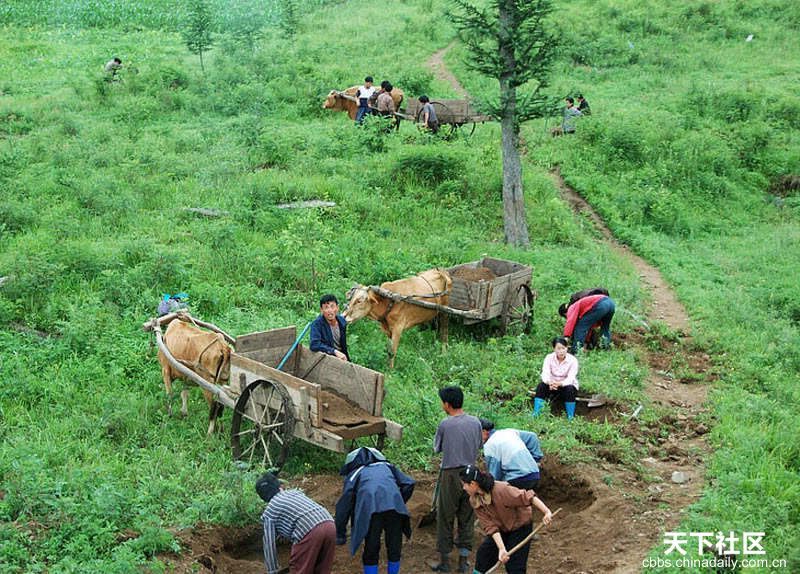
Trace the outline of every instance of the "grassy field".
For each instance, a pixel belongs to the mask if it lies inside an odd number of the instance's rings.
[[[204,75],[180,39],[180,10],[158,10],[155,2],[101,3],[76,1],[34,12],[32,2],[5,3],[0,14],[0,275],[9,279],[0,286],[0,572],[138,572],[142,565],[159,571],[154,555],[177,544],[166,528],[203,522],[250,522],[261,504],[250,487],[258,471],[233,464],[225,436],[205,437],[205,406],[194,392],[187,420],[167,417],[155,353],[139,325],[154,313],[160,294],[188,290],[192,311],[236,334],[305,322],[315,317],[318,295],[491,255],[532,264],[538,297],[532,336],[500,336],[454,329],[447,353],[441,353],[432,331],[414,330],[404,335],[395,370],[387,376],[386,416],[407,426],[405,440],[388,451],[412,469],[430,465],[430,439],[441,416],[435,389],[446,383],[465,386],[468,409],[511,425],[527,425],[527,389],[533,386],[550,338],[561,328],[553,310],[570,291],[599,282],[611,290],[620,307],[640,316],[647,302],[634,270],[600,246],[558,198],[547,170],[558,163],[566,180],[593,203],[617,235],[662,269],[688,308],[697,341],[711,352],[723,375],[712,394],[713,424],[709,488],[687,518],[684,530],[766,531],[766,553],[800,567],[800,428],[796,412],[800,403],[798,195],[766,193],[781,176],[800,173],[798,59],[794,45],[800,18],[792,5],[764,0],[750,3],[572,3],[556,8],[564,42],[553,82],[556,93],[584,92],[595,110],[572,138],[550,139],[545,129],[558,119],[527,124],[526,197],[533,247],[524,252],[502,246],[498,129],[481,125],[471,141],[436,142],[405,125],[399,134],[354,128],[344,115],[320,109],[327,90],[356,84],[366,73],[391,80],[410,94],[449,95],[424,64],[429,55],[452,39],[437,15],[444,2],[411,0],[384,6],[358,1],[309,6],[293,38],[278,33],[279,8],[263,4],[265,28],[253,46],[221,1],[212,3],[221,18]],[[611,444],[633,462],[637,451],[620,429],[581,421],[568,427],[558,418],[538,421],[546,451],[559,453],[565,463],[591,459],[597,444]],[[645,368],[634,353],[619,350],[585,359],[581,386],[633,404],[642,400]],[[355,361],[385,371],[385,338],[373,322],[348,331]],[[335,470],[340,457],[299,444],[287,472]],[[489,94],[493,86],[462,69],[457,48],[447,61],[472,94]],[[333,210],[277,210],[275,204],[304,198],[336,201]],[[122,82],[106,83],[101,67],[113,54],[123,58]],[[226,210],[225,217],[207,219],[184,210],[187,206]],[[630,332],[635,322],[621,311],[614,329]],[[120,543],[128,529],[141,535]]]

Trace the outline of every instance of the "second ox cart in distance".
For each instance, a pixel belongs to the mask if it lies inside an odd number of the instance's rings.
[[[453,136],[463,128],[464,136],[471,136],[474,132],[477,124],[492,120],[491,116],[478,113],[472,103],[466,99],[437,99],[430,102],[433,107],[442,132],[447,137]],[[404,119],[420,123],[422,119],[423,104],[417,98],[410,98],[404,113],[395,114]]]
[[[296,344],[296,327],[284,328],[238,336],[235,340],[235,352],[231,353],[229,385],[216,385],[207,381],[167,354],[171,364],[202,388],[214,394],[215,400],[233,411],[231,426],[231,448],[235,459],[273,469],[280,469],[286,461],[292,439],[297,438],[335,452],[347,452],[357,438],[371,437],[380,449],[386,437],[399,441],[402,437],[403,426],[383,418],[384,374],[322,353],[312,352],[301,344]],[[171,320],[182,320],[175,314],[146,322],[145,328],[154,331],[159,349],[165,351],[160,327]],[[213,324],[203,324],[214,330]]]
[[[367,288],[384,297],[439,311],[444,316],[458,316],[466,326],[499,318],[501,331],[505,333],[511,328],[517,328],[525,333],[529,332],[532,320],[535,294],[531,287],[532,270],[530,266],[512,261],[487,257],[480,260],[461,264],[445,269],[452,280],[448,304],[444,305],[430,302],[421,297],[398,294],[375,285]]]

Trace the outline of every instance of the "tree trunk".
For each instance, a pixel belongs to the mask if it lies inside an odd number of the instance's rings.
[[[505,72],[499,77],[500,85],[502,149],[504,227],[506,242],[517,247],[528,247],[530,243],[528,233],[522,184],[522,172],[519,148],[519,123],[516,116],[517,112],[516,87],[513,80],[516,63],[513,42],[513,35],[517,25],[514,21],[513,0],[501,0],[499,4],[498,22],[499,26],[499,50],[504,62]]]

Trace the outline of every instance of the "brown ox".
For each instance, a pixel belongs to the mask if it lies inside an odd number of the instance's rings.
[[[402,333],[413,326],[430,321],[437,315],[438,311],[405,302],[392,300],[382,296],[369,287],[359,285],[352,288],[347,295],[348,307],[343,315],[348,324],[365,317],[378,321],[382,329],[391,340],[390,359],[389,367],[393,367],[394,360]],[[445,271],[438,269],[431,269],[416,276],[381,284],[381,288],[402,295],[406,295],[427,302],[447,305],[449,300],[448,294],[452,285],[452,280]]]
[[[358,107],[358,101],[356,96],[359,86],[353,86],[341,92],[333,90],[327,95],[322,107],[325,109],[330,109],[336,111],[346,111],[351,120],[355,121]],[[401,89],[394,87],[391,93],[395,106],[395,111],[399,111],[404,97],[404,93]]]
[[[174,358],[210,383],[218,384],[229,379],[231,349],[221,334],[204,331],[177,318],[170,323],[163,337],[165,345]],[[159,350],[158,359],[162,367],[162,375],[168,398],[168,409],[171,415],[172,409],[169,399],[172,395],[172,382],[176,379],[188,380],[171,366],[165,355]],[[222,413],[223,405],[215,401],[212,393],[203,389],[204,396],[209,406],[209,420],[208,435],[214,431],[216,418]],[[188,414],[188,389],[184,388],[181,392],[182,407],[180,412],[185,418]]]

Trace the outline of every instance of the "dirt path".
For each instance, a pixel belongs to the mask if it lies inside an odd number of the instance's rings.
[[[455,46],[456,42],[455,40],[447,46],[433,53],[426,63],[428,67],[433,73],[436,78],[449,84],[454,92],[459,96],[464,98],[468,97],[468,93],[463,87],[455,76],[446,66],[444,62],[444,56]]]
[[[608,547],[597,555],[584,555],[584,560],[573,563],[576,570],[623,573],[641,572],[641,561],[652,547],[662,540],[663,532],[678,525],[686,507],[701,495],[705,476],[704,460],[709,450],[705,438],[708,429],[697,417],[703,413],[709,383],[715,379],[709,356],[693,346],[689,333],[689,319],[685,309],[657,269],[616,240],[602,219],[585,199],[566,184],[557,168],[551,173],[561,196],[580,215],[586,216],[601,235],[605,244],[633,265],[651,296],[651,304],[645,319],[647,325],[659,320],[679,335],[677,341],[654,337],[645,327],[614,341],[617,345],[636,348],[650,367],[646,391],[653,404],[643,407],[660,409],[664,413],[658,423],[648,428],[629,420],[626,431],[645,456],[641,458],[641,470],[622,484],[624,489],[604,489],[600,484],[598,500],[587,513],[618,517],[610,537],[605,536]],[[615,477],[625,480],[626,472],[620,467],[600,466],[608,473],[601,484],[612,483]],[[563,560],[549,566],[558,573],[565,564]],[[608,459],[600,448],[599,455]]]
[[[591,421],[600,417],[621,428],[633,444],[639,460],[631,463],[625,453],[615,452],[603,445],[596,445],[597,460],[591,464],[563,465],[554,457],[547,457],[542,468],[542,481],[537,492],[552,509],[563,507],[563,512],[532,546],[528,571],[558,574],[641,573],[641,562],[653,546],[662,541],[664,532],[678,525],[685,510],[701,493],[705,475],[704,462],[709,450],[704,438],[709,428],[700,420],[707,393],[707,384],[715,378],[709,357],[692,345],[687,313],[658,270],[616,240],[593,208],[564,182],[557,168],[551,175],[563,199],[594,225],[609,248],[634,264],[653,301],[640,328],[631,333],[614,334],[615,347],[635,350],[650,367],[647,390],[651,402],[641,406],[645,409],[655,409],[660,418],[647,425],[613,407],[590,412]],[[184,554],[161,556],[177,573],[264,574],[259,524],[243,528],[200,526],[176,533],[185,550]],[[403,571],[410,574],[429,573],[427,561],[436,556],[435,525],[418,527],[403,549]],[[340,477],[327,475],[301,476],[291,484],[332,510],[341,490]],[[413,473],[419,483],[409,506],[413,522],[428,511],[436,477],[430,473]],[[444,55],[453,47],[452,43],[429,58],[428,64],[438,78],[448,82],[461,97],[469,96],[443,62]],[[361,571],[359,555],[351,557],[345,547],[338,547],[333,574],[353,574]],[[662,321],[679,336],[674,339],[657,338],[648,327],[655,321]],[[286,564],[287,546],[280,548],[282,564]],[[673,473],[682,473],[680,482],[673,481]],[[476,529],[476,544],[482,539]]]

